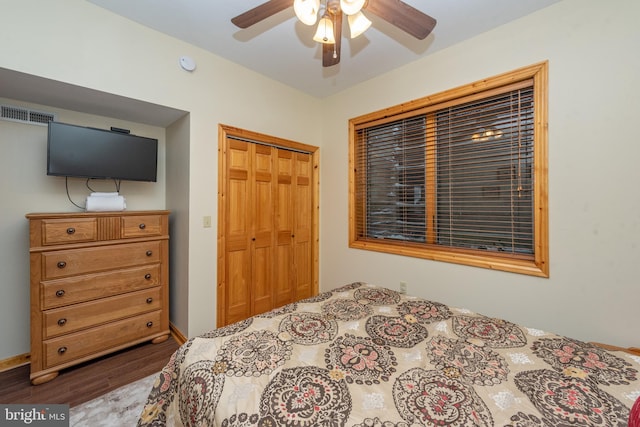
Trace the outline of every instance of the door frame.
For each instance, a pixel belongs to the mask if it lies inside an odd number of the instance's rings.
[[[218,210],[217,233],[217,251],[218,255],[217,266],[217,328],[226,324],[225,314],[226,310],[226,284],[225,280],[226,274],[225,243],[226,204],[227,200],[225,193],[227,174],[225,143],[228,137],[232,137],[252,143],[271,145],[278,148],[307,153],[312,156],[312,245],[311,249],[312,255],[312,295],[317,295],[319,291],[319,195],[319,162],[320,156],[319,147],[277,137],[246,130],[222,124],[218,124],[218,192],[217,196]]]

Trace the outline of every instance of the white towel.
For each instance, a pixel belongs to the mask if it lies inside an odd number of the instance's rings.
[[[90,196],[95,197],[115,197],[119,196],[119,193],[117,192],[92,192],[90,195]]]
[[[88,196],[86,202],[86,211],[122,211],[126,209],[126,202],[124,196],[97,196],[93,195]]]

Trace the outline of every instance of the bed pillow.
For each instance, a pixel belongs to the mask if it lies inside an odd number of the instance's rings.
[[[638,397],[638,398],[635,402],[630,412],[628,426],[631,427],[640,427],[640,397]]]

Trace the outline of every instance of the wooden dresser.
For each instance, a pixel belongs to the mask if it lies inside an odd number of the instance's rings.
[[[169,338],[168,283],[168,211],[125,211],[119,212],[61,213],[28,213],[30,243],[31,381],[34,386],[54,379],[62,369],[146,341],[161,342]]]

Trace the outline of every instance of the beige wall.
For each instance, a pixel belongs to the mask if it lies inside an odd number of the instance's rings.
[[[410,293],[543,329],[579,338],[627,346],[640,346],[640,198],[637,186],[640,180],[637,114],[640,109],[640,88],[637,83],[640,72],[640,32],[637,25],[640,3],[635,0],[604,2],[597,0],[567,0],[334,96],[326,101],[332,108],[326,108],[323,163],[332,165],[332,174],[322,174],[322,186],[333,191],[322,193],[322,283],[325,290],[350,281],[363,280],[398,289],[399,281],[406,281]],[[352,117],[425,96],[545,60],[549,61],[549,174],[550,278],[545,279],[391,255],[348,249],[347,198],[347,120]]]
[[[167,146],[167,162],[168,178],[166,182],[167,206],[171,207],[170,224],[170,232],[172,236],[169,241],[170,251],[170,320],[183,334],[188,334],[189,316],[189,239],[181,236],[189,236],[189,202],[190,194],[189,185],[190,181],[189,168],[190,114],[175,122],[167,128],[167,140],[172,141]]]
[[[637,347],[640,321],[638,275],[640,224],[640,199],[636,188],[640,173],[635,163],[640,156],[635,113],[640,110],[637,77],[640,67],[640,38],[634,18],[640,15],[640,3],[634,0],[567,0],[324,100],[317,100],[208,53],[127,21],[81,0],[40,1],[36,0],[0,1],[0,67],[183,110],[189,114],[166,128],[165,207],[150,200],[143,207],[172,209],[172,321],[190,337],[215,325],[216,228],[203,229],[202,217],[209,214],[216,225],[217,157],[217,124],[221,123],[321,146],[321,290],[327,290],[351,281],[362,280],[393,287],[406,280],[410,293],[583,339]],[[347,119],[544,60],[550,63],[549,187],[551,279],[544,279],[351,249],[347,249]],[[3,269],[0,323],[21,326],[0,328],[0,359],[28,352],[28,269],[24,215],[25,211],[66,209],[53,178],[34,175],[43,154],[15,143],[15,158],[34,156],[28,169],[16,171],[11,161],[10,184],[0,187],[4,207],[11,204],[12,219],[1,216],[0,259],[12,259]],[[194,74],[177,68],[177,57],[190,54],[199,64]],[[4,129],[15,125],[0,127],[0,143],[5,145]]]

